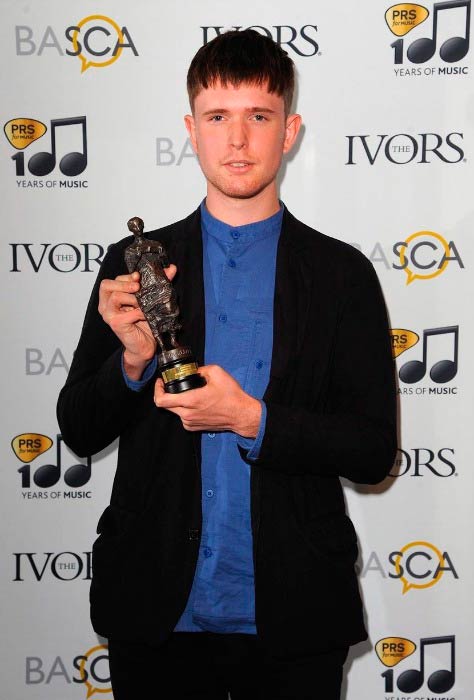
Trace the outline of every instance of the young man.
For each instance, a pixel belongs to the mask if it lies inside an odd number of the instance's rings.
[[[351,247],[312,230],[295,219],[278,200],[276,180],[282,157],[295,143],[302,118],[290,111],[294,82],[292,61],[275,43],[251,30],[225,33],[198,51],[188,71],[188,87],[192,113],[184,119],[207,183],[207,196],[200,208],[184,220],[146,235],[163,243],[173,264],[166,270],[177,291],[183,328],[181,342],[195,351],[207,386],[176,395],[166,394],[156,374],[155,343],[134,295],[139,288],[139,274],[127,274],[122,255],[131,238],[110,247],[95,286],[69,376],[59,398],[58,417],[64,439],[78,455],[95,454],[120,436],[117,470],[110,505],[99,520],[91,591],[92,619],[97,632],[108,637],[114,700],[150,697],[225,699],[272,698],[339,698],[343,664],[350,645],[367,638],[354,568],[358,548],[354,528],[346,515],[339,476],[364,484],[383,480],[393,463],[396,448],[394,379],[385,307],[371,263]]]

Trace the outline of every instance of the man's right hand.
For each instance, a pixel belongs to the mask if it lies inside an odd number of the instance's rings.
[[[135,294],[140,289],[140,276],[138,272],[125,275],[121,275],[112,280],[104,279],[101,283],[99,293],[99,312],[104,320],[110,327],[121,342],[124,348],[124,367],[128,377],[133,380],[140,380],[144,370],[156,353],[156,343],[148,323],[138,304]],[[171,282],[177,271],[176,265],[171,265],[164,271]]]

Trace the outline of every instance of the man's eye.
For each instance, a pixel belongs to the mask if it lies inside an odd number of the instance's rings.
[[[260,114],[255,114],[254,117],[255,120],[259,122],[261,122],[266,121],[266,117],[264,115]]]
[[[218,122],[222,121],[223,120],[223,116],[221,115],[214,115],[211,117],[211,121]]]

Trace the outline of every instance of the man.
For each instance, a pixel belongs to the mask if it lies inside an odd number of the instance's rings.
[[[366,638],[354,565],[357,555],[357,537],[345,510],[339,476],[364,484],[383,480],[392,465],[396,448],[394,381],[385,307],[371,264],[354,248],[318,233],[296,220],[278,200],[276,180],[282,157],[295,143],[302,118],[290,111],[294,83],[292,61],[273,41],[250,30],[223,34],[198,51],[187,74],[192,114],[184,119],[207,183],[207,197],[198,210],[182,221],[146,235],[166,246],[180,306],[181,342],[194,349],[207,385],[178,395],[166,394],[156,374],[156,345],[134,295],[140,289],[138,273],[128,274],[122,258],[130,237],[110,247],[96,283],[68,380],[59,398],[58,418],[65,441],[81,456],[97,453],[119,436],[118,464],[110,504],[100,519],[94,551],[91,598],[93,627],[108,639],[115,700],[139,697],[228,698],[339,698],[343,665],[349,646]]]

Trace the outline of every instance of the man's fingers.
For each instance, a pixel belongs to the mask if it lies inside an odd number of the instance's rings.
[[[176,274],[177,270],[177,269],[176,265],[170,263],[169,267],[163,269],[169,281],[173,280]]]
[[[114,332],[119,331],[126,332],[124,331],[133,332],[132,326],[138,322],[143,320],[144,318],[142,311],[138,308],[134,309],[131,308],[127,309],[123,309],[118,315],[117,313],[109,316],[104,315],[104,320],[106,320]]]
[[[111,294],[109,298],[109,305],[115,309],[119,310],[124,307],[138,308],[138,303],[135,295],[123,292],[116,291]]]
[[[115,279],[115,281],[128,282],[139,282],[140,278],[140,276],[139,272],[135,271],[135,272],[127,274],[122,275],[118,275]]]

